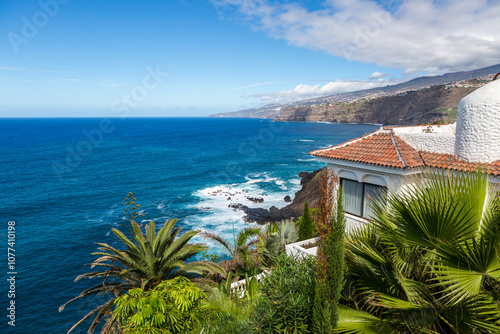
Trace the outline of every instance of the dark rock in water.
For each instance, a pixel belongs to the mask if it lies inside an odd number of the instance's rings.
[[[259,197],[246,197],[248,200],[254,203],[263,203],[264,201],[264,199]]]
[[[310,206],[314,206],[318,201],[320,189],[320,180],[319,175],[325,168],[310,173],[306,172],[302,172],[298,175],[302,178],[301,183],[302,188],[296,193],[292,202],[288,205],[282,208],[278,208],[273,205],[270,209],[256,208],[249,208],[248,206],[233,203],[229,205],[232,209],[244,211],[246,215],[244,219],[248,222],[255,222],[261,224],[272,221],[280,221],[286,219],[296,220],[302,215],[304,207],[306,201],[308,201]]]
[[[246,213],[245,220],[245,221],[250,222],[255,222],[260,224],[264,224],[270,220],[267,219],[269,212],[268,214],[268,210],[261,208],[249,208],[245,206],[242,210]]]
[[[279,209],[277,207],[273,206],[272,205],[269,209],[269,213],[272,215],[275,215],[279,213]]]
[[[303,172],[300,172],[298,176],[302,178],[307,177],[305,176],[309,175],[309,173],[305,171],[301,171]],[[302,181],[301,179],[301,183],[302,185]]]
[[[284,201],[288,203],[291,202],[292,202],[292,200],[290,196],[288,195],[284,197]]]

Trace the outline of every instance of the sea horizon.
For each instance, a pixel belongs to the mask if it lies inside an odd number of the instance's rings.
[[[324,166],[307,153],[312,150],[337,144],[375,130],[373,125],[309,123],[283,123],[262,119],[205,118],[167,118],[113,119],[111,126],[101,127],[102,118],[59,118],[0,120],[0,141],[4,150],[0,183],[4,190],[0,205],[5,208],[4,221],[16,221],[16,246],[18,271],[16,300],[22,313],[17,314],[16,325],[23,329],[29,327],[39,333],[64,333],[95,304],[101,301],[102,297],[93,297],[69,305],[60,314],[57,308],[91,284],[91,280],[73,281],[77,276],[90,270],[85,264],[95,259],[91,254],[97,250],[95,242],[105,242],[115,246],[120,246],[110,229],[117,228],[126,232],[130,229],[123,213],[125,198],[128,192],[133,192],[144,216],[139,222],[155,221],[158,229],[166,219],[177,218],[183,233],[194,228],[218,233],[231,241],[234,232],[250,225],[243,220],[245,214],[228,206],[232,203],[264,208],[285,206],[284,196],[293,196],[300,188],[299,172],[316,170]],[[219,246],[209,243],[209,253],[224,257],[229,256]],[[249,197],[262,197],[263,203],[253,203]],[[84,324],[75,333],[85,333]],[[44,307],[44,317],[40,316],[40,304]],[[197,236],[194,241],[207,243]]]

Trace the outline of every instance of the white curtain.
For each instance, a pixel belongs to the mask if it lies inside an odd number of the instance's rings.
[[[342,182],[342,187],[343,201],[344,211],[355,215],[362,216],[362,205],[363,185],[359,182],[343,179]]]
[[[363,216],[367,218],[371,217],[373,213],[371,208],[372,202],[376,201],[380,202],[385,197],[387,193],[387,189],[384,187],[374,185],[366,184],[365,185],[365,194],[364,203]]]

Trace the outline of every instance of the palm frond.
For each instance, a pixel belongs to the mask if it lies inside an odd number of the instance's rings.
[[[339,320],[335,330],[340,333],[353,334],[390,334],[395,333],[395,330],[387,323],[381,319],[368,313],[341,306],[339,309]]]
[[[234,253],[233,249],[230,245],[229,242],[225,240],[219,235],[211,232],[205,231],[200,233],[200,236],[205,239],[214,241],[218,243],[228,250],[228,251],[232,256]]]

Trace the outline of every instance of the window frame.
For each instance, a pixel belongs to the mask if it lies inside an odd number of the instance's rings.
[[[385,189],[386,193],[388,192],[388,188],[385,186],[380,185],[371,183],[361,182],[347,178],[345,178],[339,177],[340,185],[340,186],[343,190],[343,181],[345,180],[353,182],[355,182],[362,185],[362,195],[361,200],[362,198],[361,205],[361,215],[358,215],[344,210],[344,212],[356,217],[358,217],[364,219],[371,219],[368,217],[364,217],[365,211],[365,196],[366,194],[365,189],[365,185],[369,185],[379,187]]]

